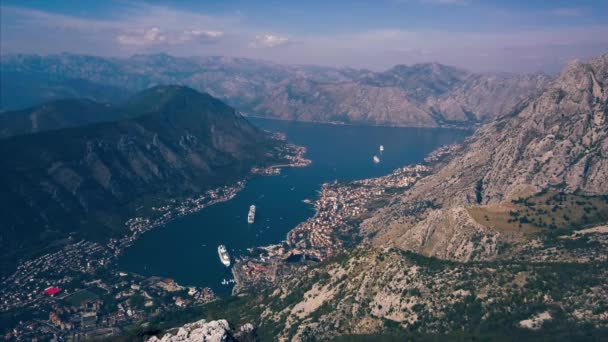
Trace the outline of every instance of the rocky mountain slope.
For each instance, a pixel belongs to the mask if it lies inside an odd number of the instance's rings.
[[[60,83],[64,80],[84,80],[103,86],[125,89],[125,92],[133,92],[158,84],[184,84],[222,99],[250,115],[292,120],[422,127],[471,127],[487,118],[502,115],[512,110],[514,105],[524,99],[535,96],[547,83],[549,78],[542,75],[492,75],[478,74],[435,63],[419,64],[411,66],[399,65],[383,72],[327,67],[280,65],[267,62],[239,58],[213,57],[178,58],[166,55],[137,55],[127,59],[108,58],[64,54],[40,57],[27,55],[3,56],[0,65],[4,78],[5,88],[12,88],[18,80],[32,78],[53,80]],[[28,101],[17,94],[2,97],[3,109],[12,109]],[[50,99],[62,98],[63,92],[38,92]],[[91,98],[103,97],[97,94]]]
[[[0,183],[3,190],[0,195],[0,246],[3,262],[70,236],[74,239],[84,238],[98,240],[126,233],[125,221],[133,216],[137,210],[147,210],[154,205],[165,205],[170,200],[178,200],[245,177],[253,165],[263,166],[277,161],[279,157],[276,148],[283,144],[256,128],[233,109],[217,99],[189,88],[177,86],[157,86],[132,97],[122,109],[131,119],[98,123],[13,137],[0,141]]]
[[[461,150],[444,166],[438,167],[434,175],[423,180],[364,224],[364,230],[378,233],[374,240],[381,244],[390,244],[436,256],[450,258],[468,258],[470,253],[458,252],[456,246],[467,242],[471,235],[492,236],[495,244],[500,231],[489,229],[472,218],[465,209],[473,205],[485,205],[492,208],[523,196],[529,196],[542,190],[550,190],[591,195],[608,194],[608,85],[608,56],[604,55],[587,63],[575,62],[569,65],[541,96],[516,111],[480,128]],[[424,200],[431,200],[442,209],[427,211],[425,216],[417,216],[415,220],[400,214],[407,205]],[[453,250],[448,253],[445,248],[434,249],[436,245],[452,246]],[[492,253],[480,255],[491,258],[496,256]]]
[[[598,341],[608,336],[608,289],[606,279],[608,236],[608,186],[606,174],[608,170],[608,54],[585,63],[576,61],[568,66],[537,99],[523,102],[517,109],[483,126],[461,146],[452,149],[449,156],[436,159],[427,166],[433,170],[410,188],[396,192],[388,204],[372,212],[358,228],[363,239],[359,246],[322,263],[302,262],[283,269],[268,289],[243,289],[238,300],[225,303],[230,320],[236,322],[254,322],[261,335],[298,341],[324,340],[342,336],[344,341],[367,335],[367,340],[418,338],[422,340],[453,339],[585,340]]]

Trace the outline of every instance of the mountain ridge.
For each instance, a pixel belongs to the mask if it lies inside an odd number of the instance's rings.
[[[36,133],[41,131],[72,127],[84,125],[101,121],[110,121],[122,118],[117,107],[108,103],[101,103],[88,99],[62,99],[56,100],[22,110],[14,111],[9,111],[0,113],[0,138],[6,138],[17,135]]]
[[[426,63],[409,66],[401,65],[380,72],[306,65],[285,65],[241,58],[215,57],[175,57],[168,55],[138,55],[125,59],[62,54],[64,55],[34,56],[23,55],[3,57],[0,67],[5,71],[23,74],[31,73],[43,78],[85,78],[91,82],[123,88],[132,93],[157,84],[184,84],[222,99],[250,115],[271,118],[338,123],[425,127],[452,127],[471,128],[489,118],[502,115],[523,99],[535,96],[548,82],[549,78],[541,75],[529,76],[513,75],[489,76],[435,63]],[[480,99],[494,98],[494,103]],[[4,82],[10,85],[10,78]]]

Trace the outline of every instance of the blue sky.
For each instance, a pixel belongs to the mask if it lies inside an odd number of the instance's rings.
[[[265,0],[136,1],[120,0],[92,1],[81,0],[45,1],[3,0],[0,6],[1,16],[0,48],[2,53],[51,53],[68,52],[110,56],[127,56],[137,53],[151,53],[164,52],[180,56],[203,55],[221,55],[258,58],[284,63],[298,63],[370,68],[378,71],[396,64],[408,64],[431,61],[454,65],[477,71],[531,72],[536,71],[554,72],[569,60],[577,58],[585,59],[608,51],[608,0],[553,1],[439,0],[383,0],[317,1]]]

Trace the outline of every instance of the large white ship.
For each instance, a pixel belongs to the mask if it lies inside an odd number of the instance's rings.
[[[380,161],[379,157],[374,155],[373,158],[373,162],[377,164],[377,163],[381,162]]]
[[[229,267],[231,263],[230,258],[230,257],[225,246],[223,245],[219,245],[218,248],[218,254],[221,262],[227,267]]]
[[[256,207],[255,205],[251,205],[249,209],[247,220],[249,224],[253,224],[255,219]]]

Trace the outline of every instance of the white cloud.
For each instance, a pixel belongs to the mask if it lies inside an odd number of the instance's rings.
[[[192,30],[185,30],[178,32],[165,32],[156,26],[148,29],[133,30],[128,33],[124,33],[117,36],[117,42],[122,45],[129,46],[142,46],[158,44],[182,44],[194,42],[212,42],[218,40],[224,35],[222,31]]]
[[[126,45],[130,45],[141,46],[150,44],[154,44],[163,43],[167,41],[167,36],[161,32],[161,30],[157,27],[153,27],[153,28],[141,30],[138,32],[131,33],[118,35],[117,40],[119,44]]]
[[[195,40],[204,41],[211,41],[216,40],[221,38],[225,35],[222,31],[202,30],[184,30],[179,36],[180,41],[191,41]]]
[[[286,45],[292,42],[286,37],[270,34],[265,34],[263,35],[257,35],[253,41],[249,45],[250,47],[257,48],[272,48]]]

